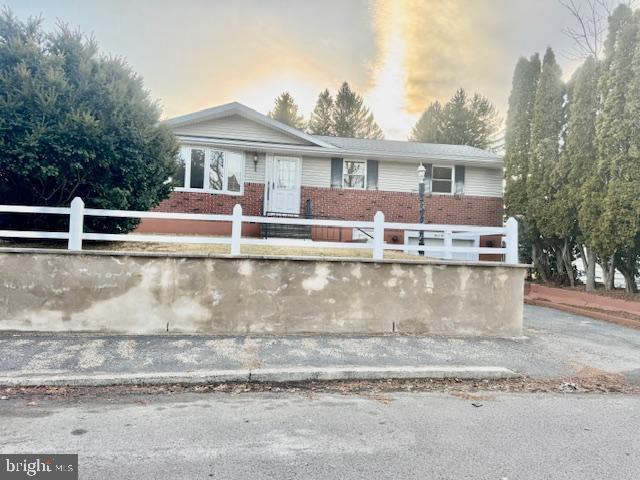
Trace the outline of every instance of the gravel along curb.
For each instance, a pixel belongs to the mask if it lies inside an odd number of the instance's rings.
[[[32,376],[0,375],[0,386],[95,386],[128,385],[184,384],[247,382],[262,382],[279,383],[322,380],[368,380],[391,379],[455,379],[468,380],[505,379],[521,377],[515,371],[502,367],[469,366],[375,367],[352,366],[354,367],[299,367],[244,370],[214,370],[183,372],[128,374],[63,374]]]

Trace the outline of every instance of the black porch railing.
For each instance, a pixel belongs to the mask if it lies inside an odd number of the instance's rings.
[[[318,226],[296,225],[273,223],[275,224],[261,224],[261,233],[264,238],[288,238],[311,239],[321,241],[330,241],[343,242],[343,228],[334,226]],[[298,214],[278,212],[265,212],[265,216],[269,217],[290,218],[321,219],[343,220],[344,219],[332,216],[313,214],[313,205],[311,199],[307,199],[304,206],[304,212],[302,215]]]

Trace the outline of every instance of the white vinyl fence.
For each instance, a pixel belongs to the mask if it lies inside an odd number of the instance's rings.
[[[230,254],[236,256],[241,255],[241,245],[301,246],[297,239],[241,237],[243,223],[304,225],[369,230],[373,231],[372,243],[320,241],[305,242],[304,247],[321,248],[371,249],[374,260],[383,259],[385,250],[413,251],[423,251],[427,254],[440,254],[446,259],[452,259],[455,253],[474,254],[502,254],[506,264],[518,264],[518,226],[515,218],[509,218],[504,227],[422,224],[385,222],[384,214],[378,210],[372,221],[357,221],[250,216],[243,215],[241,205],[235,205],[232,215],[176,213],[97,209],[85,208],[82,198],[76,197],[69,207],[45,207],[0,205],[0,213],[11,213],[69,215],[69,232],[0,230],[0,238],[61,239],[68,239],[68,250],[82,250],[82,240],[104,241],[157,242],[184,244],[217,244],[230,245]],[[88,233],[83,230],[84,216],[142,218],[231,222],[232,226],[231,237],[186,236],[170,235]],[[443,246],[435,246],[400,244],[388,244],[384,242],[384,229],[411,231],[440,232],[444,238]],[[462,238],[467,235],[501,235],[505,246],[494,247],[464,246],[453,246],[453,238]]]

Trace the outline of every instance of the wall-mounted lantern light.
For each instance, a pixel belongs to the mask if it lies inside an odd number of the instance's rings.
[[[258,158],[259,160],[258,154],[256,151],[253,155],[254,172],[257,172]]]
[[[417,170],[418,178],[420,184],[424,183],[426,169],[422,163],[421,162]]]

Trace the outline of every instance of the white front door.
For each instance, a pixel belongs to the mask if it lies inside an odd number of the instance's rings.
[[[273,155],[268,163],[266,180],[265,213],[281,213],[300,214],[300,209],[301,164],[301,159],[296,157]]]

